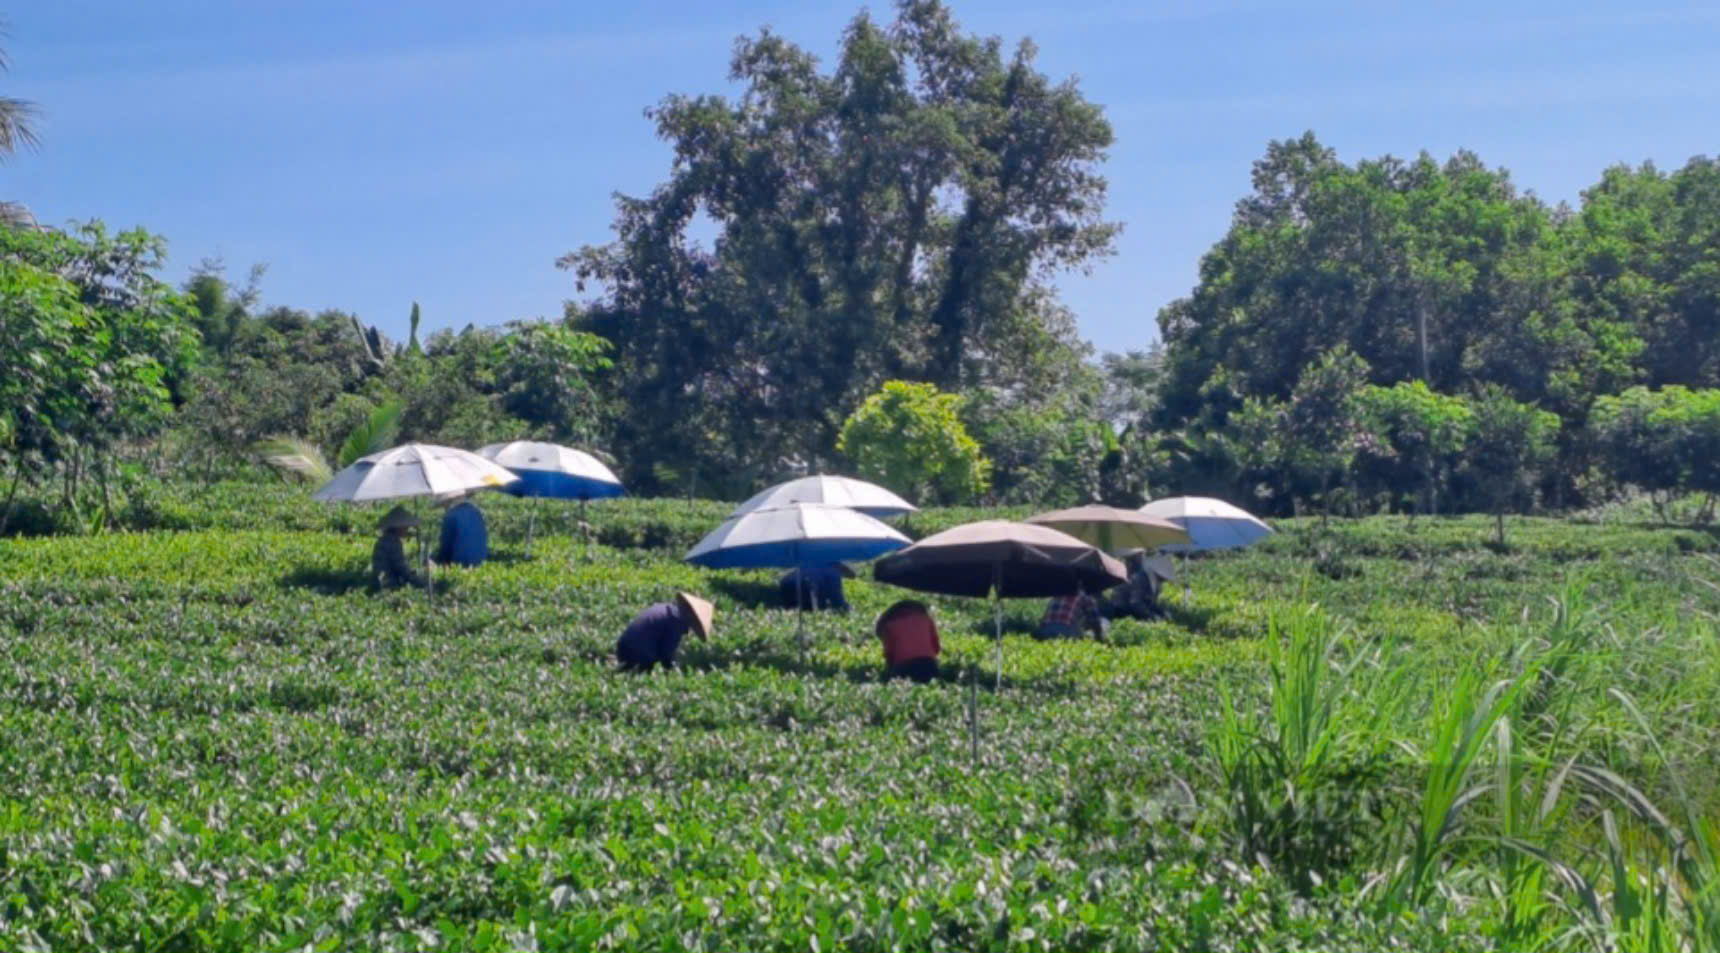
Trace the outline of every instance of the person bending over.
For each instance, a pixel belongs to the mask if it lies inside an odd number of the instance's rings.
[[[686,592],[678,592],[674,600],[651,605],[640,611],[628,625],[618,640],[616,648],[617,660],[622,671],[648,671],[661,664],[666,670],[674,667],[677,654],[685,634],[691,629],[700,639],[708,639],[715,610],[710,602]]]
[[[1057,638],[1079,638],[1090,631],[1096,640],[1104,640],[1106,624],[1095,598],[1085,592],[1075,595],[1054,597],[1050,601],[1039,625],[1034,634],[1035,638],[1043,640]]]
[[[405,553],[404,540],[419,524],[418,518],[402,506],[397,505],[385,515],[379,524],[379,537],[373,549],[371,566],[373,579],[383,590],[405,586],[423,586],[424,580],[411,567]]]
[[[886,679],[905,677],[919,683],[926,683],[936,677],[938,670],[937,658],[941,650],[936,624],[925,604],[915,600],[901,600],[885,610],[875,622],[875,634],[881,639],[886,669]]]

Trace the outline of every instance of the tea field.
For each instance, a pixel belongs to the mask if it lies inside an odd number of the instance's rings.
[[[1033,641],[1040,602],[1008,603],[1001,687],[997,687],[988,603],[932,598],[946,641],[945,676],[928,686],[883,682],[870,620],[902,591],[855,580],[852,615],[813,617],[809,653],[797,652],[794,614],[770,607],[772,575],[697,570],[677,560],[728,508],[725,504],[630,499],[591,507],[589,536],[570,534],[566,513],[545,507],[530,559],[520,549],[527,507],[508,499],[487,503],[496,557],[482,568],[441,572],[439,592],[371,593],[363,582],[377,509],[321,507],[286,489],[225,485],[134,501],[130,534],[0,539],[0,950],[1045,950],[1720,949],[1720,644],[1720,534],[1658,525],[1633,510],[1511,522],[1509,547],[1493,548],[1487,518],[1292,522],[1255,550],[1190,561],[1166,622],[1116,624],[1111,643]],[[633,612],[682,587],[716,601],[716,638],[683,649],[683,671],[625,678],[611,668],[612,643]],[[916,537],[979,515],[954,509],[916,514],[907,528]],[[971,752],[967,679],[978,679],[978,759]]]

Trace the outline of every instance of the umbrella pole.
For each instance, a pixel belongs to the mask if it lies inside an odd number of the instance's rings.
[[[579,500],[579,507],[578,530],[579,538],[578,557],[583,558],[588,540],[587,533],[586,498],[582,495]]]
[[[420,532],[419,537],[421,561],[424,574],[426,598],[428,602],[433,594],[433,587],[427,537],[424,532],[422,497],[419,497],[417,507],[420,517]]]
[[[793,561],[797,564],[794,570],[796,582],[797,637],[801,664],[805,666],[808,646],[805,629],[805,620],[806,586],[804,567],[799,557],[799,542],[794,542],[793,547]]]
[[[538,506],[538,497],[533,495],[528,517],[528,527],[525,540],[525,555],[528,559],[531,554],[531,549],[535,528],[535,522]]]
[[[994,616],[995,666],[994,679],[994,691],[1001,691],[1001,675],[1003,664],[1001,589],[1001,562],[994,569],[994,584],[993,588]]]

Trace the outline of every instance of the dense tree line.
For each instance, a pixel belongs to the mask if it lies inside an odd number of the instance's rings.
[[[1161,493],[1213,493],[1266,512],[1505,511],[1582,504],[1637,487],[1663,508],[1681,494],[1704,494],[1695,516],[1712,517],[1720,449],[1720,165],[1701,157],[1670,173],[1651,166],[1609,168],[1576,208],[1548,205],[1472,154],[1343,162],[1312,135],[1269,144],[1227,233],[1202,259],[1198,286],[1158,314],[1160,341],[1135,353],[1094,356],[1051,280],[1107,256],[1120,224],[1105,219],[1102,163],[1113,134],[1099,107],[1034,68],[1034,47],[964,34],[937,0],[901,0],[891,22],[855,17],[829,67],[770,30],[738,41],[730,68],[738,96],[668,96],[649,115],[675,155],[666,182],[642,197],[618,196],[613,240],[562,257],[579,296],[558,319],[503,322],[494,314],[422,337],[415,303],[406,342],[394,342],[350,313],[262,305],[263,268],[238,281],[207,261],[178,289],[161,281],[164,241],[142,230],[45,229],[16,214],[0,228],[0,451],[6,503],[50,488],[74,524],[107,521],[128,480],[148,468],[212,477],[259,471],[260,459],[340,462],[382,437],[471,445],[531,435],[606,452],[635,492],[739,496],[795,472],[842,468],[916,484],[897,488],[951,501],[1132,503]],[[30,141],[28,104],[0,99],[0,155]],[[709,243],[689,237],[699,220],[715,228]]]
[[[1233,424],[1297,400],[1297,387],[1338,349],[1359,360],[1366,383],[1382,388],[1417,380],[1433,395],[1471,401],[1504,397],[1557,415],[1553,454],[1533,487],[1549,502],[1572,504],[1607,494],[1622,482],[1653,485],[1607,450],[1596,405],[1633,387],[1711,389],[1720,387],[1720,163],[1699,156],[1670,174],[1649,165],[1608,169],[1576,209],[1548,205],[1472,154],[1460,153],[1442,164],[1425,154],[1408,162],[1389,157],[1347,165],[1311,134],[1272,144],[1253,170],[1253,192],[1239,201],[1229,233],[1202,258],[1199,286],[1158,315],[1163,342],[1156,403],[1133,419],[1167,461],[1158,480],[1258,499],[1269,509],[1286,510],[1300,494],[1290,487],[1301,474],[1287,457],[1268,463]],[[1486,499],[1456,487],[1451,506],[1490,509]],[[1644,464],[1674,481],[1678,464],[1657,455]]]

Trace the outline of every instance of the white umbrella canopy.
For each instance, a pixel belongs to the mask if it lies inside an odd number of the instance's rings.
[[[757,509],[731,516],[694,546],[684,557],[685,561],[711,568],[792,568],[868,559],[905,547],[912,542],[904,534],[868,515],[842,506],[818,503],[795,503],[784,506]]]
[[[890,490],[862,480],[839,476],[821,474],[788,481],[771,487],[753,496],[738,506],[731,515],[739,515],[750,511],[783,506],[793,503],[820,503],[844,507],[875,517],[889,517],[916,511],[916,507]]]
[[[362,502],[420,496],[436,497],[488,488],[500,488],[519,479],[513,473],[475,453],[455,448],[419,443],[410,443],[364,457],[337,473],[331,481],[313,494],[313,499],[326,502]]]
[[[1163,518],[1184,527],[1191,537],[1191,542],[1161,546],[1164,551],[1192,552],[1248,546],[1270,534],[1274,531],[1263,521],[1242,509],[1219,499],[1207,497],[1175,497],[1153,501],[1140,508],[1139,512]]]
[[[477,454],[521,475],[521,482],[508,490],[519,495],[577,499],[599,498],[622,495],[622,483],[610,468],[590,453],[554,443],[521,440],[482,446]]]
[[[866,514],[840,506],[816,503],[796,503],[783,506],[754,510],[731,516],[694,546],[683,560],[709,568],[800,568],[871,559],[907,546],[912,542],[899,531]],[[805,649],[804,614],[797,599],[797,629],[802,653]]]

